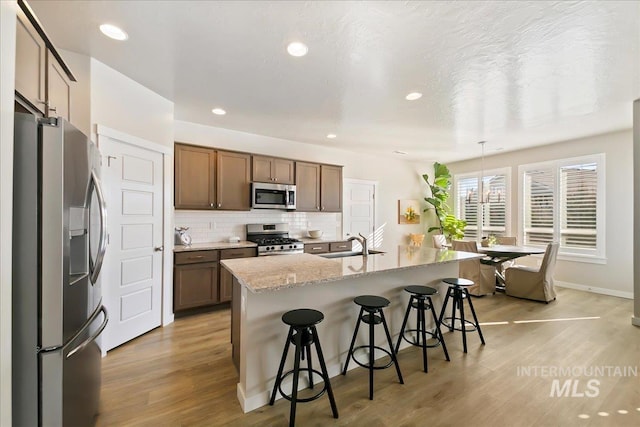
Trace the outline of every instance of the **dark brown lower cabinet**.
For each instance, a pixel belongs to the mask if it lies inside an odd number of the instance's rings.
[[[218,283],[218,271],[219,267],[218,262],[208,262],[183,265],[176,265],[174,272],[174,311],[178,311],[184,309],[210,305],[219,302]]]
[[[177,252],[174,256],[174,312],[199,307],[203,307],[232,301],[232,275],[225,269],[219,265],[219,260],[257,256],[257,248],[238,248],[230,249]]]

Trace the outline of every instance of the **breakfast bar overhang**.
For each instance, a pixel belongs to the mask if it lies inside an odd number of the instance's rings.
[[[281,320],[282,313],[299,308],[311,308],[324,312],[324,321],[317,326],[330,378],[340,373],[346,358],[358,312],[353,303],[353,297],[366,294],[383,296],[391,301],[386,316],[392,336],[397,339],[408,299],[403,287],[413,284],[427,285],[440,290],[434,301],[438,311],[446,289],[441,283],[441,278],[458,276],[458,261],[477,258],[484,255],[449,250],[407,246],[399,246],[380,254],[328,259],[316,255],[304,254],[223,260],[220,264],[233,276],[232,329],[233,358],[239,373],[237,396],[245,413],[267,404],[277,371],[283,345],[287,337],[287,329]],[[376,345],[385,345],[383,333],[378,335]],[[401,348],[410,345],[403,341]]]

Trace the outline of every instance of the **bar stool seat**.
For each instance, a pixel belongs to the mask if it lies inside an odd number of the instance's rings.
[[[427,348],[436,347],[442,345],[443,350],[447,361],[450,361],[444,338],[440,329],[439,321],[434,309],[431,297],[439,292],[434,288],[422,285],[409,285],[403,289],[411,294],[404,318],[399,337],[395,349],[396,355],[403,339],[412,345],[422,347],[424,372],[428,372]],[[417,325],[415,329],[406,329],[407,322],[412,309],[416,309],[417,317]],[[434,332],[427,331],[426,326],[426,311],[430,309],[435,326]],[[412,341],[406,337],[406,332],[416,332],[416,338]],[[431,337],[435,342],[430,345],[427,340],[427,336]]]
[[[473,281],[462,278],[446,278],[441,280],[449,286],[439,318],[439,323],[448,327],[450,331],[458,330],[462,332],[464,353],[467,353],[467,346],[466,331],[477,331],[479,335],[482,345],[486,345],[484,339],[468,289],[469,287],[474,285]],[[464,308],[464,301],[467,301],[473,317],[473,321],[465,319]],[[444,315],[450,297],[452,301],[451,316],[445,318]],[[456,317],[455,312],[457,307],[460,313],[460,317]],[[459,321],[459,326],[456,326],[456,321]]]
[[[387,324],[382,309],[390,305],[390,301],[383,297],[371,295],[363,295],[354,298],[354,302],[361,307],[356,324],[345,365],[342,374],[346,375],[350,360],[353,359],[356,364],[369,370],[369,398],[373,401],[373,374],[374,370],[389,368],[391,365],[395,365],[400,384],[404,384],[402,376],[396,356]],[[382,323],[387,339],[389,350],[375,345],[374,326]],[[368,344],[355,347],[355,343],[359,328],[361,322],[369,325],[369,340]],[[375,366],[374,354],[375,348],[390,356],[390,362],[385,365]],[[369,358],[368,363],[364,363],[357,360],[354,354],[357,349],[369,349]]]
[[[289,331],[278,371],[269,404],[274,405],[277,390],[287,400],[291,401],[290,418],[290,427],[295,425],[296,406],[298,402],[309,402],[317,399],[327,392],[334,418],[338,418],[338,412],[323,355],[315,326],[324,319],[324,315],[319,311],[311,309],[295,309],[283,314],[282,321],[289,326]],[[300,371],[307,371],[309,380],[309,388],[314,389],[313,374],[320,375],[324,383],[322,389],[312,396],[304,398],[298,398],[298,387]],[[294,345],[295,351],[294,368],[283,374],[285,362],[290,344]],[[287,395],[282,389],[282,380],[293,374],[291,395]],[[311,344],[314,344],[320,365],[321,371],[312,368]],[[300,368],[300,361],[305,359],[306,352],[308,368]]]

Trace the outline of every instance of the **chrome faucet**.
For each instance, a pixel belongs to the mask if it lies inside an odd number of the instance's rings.
[[[359,237],[357,236],[352,236],[347,239],[347,241],[357,240],[361,245],[362,247],[362,255],[366,257],[369,253],[367,243],[367,238],[360,233],[359,232]]]

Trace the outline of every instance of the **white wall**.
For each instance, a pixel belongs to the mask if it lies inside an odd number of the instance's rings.
[[[423,233],[426,228],[424,224],[412,225],[399,225],[397,219],[397,200],[402,199],[416,199],[420,200],[424,197],[420,183],[421,179],[410,163],[394,158],[391,153],[386,157],[359,154],[331,147],[325,147],[286,140],[181,121],[175,121],[175,141],[186,143],[288,158],[307,161],[340,165],[344,166],[342,178],[364,179],[378,181],[377,208],[377,227],[385,224],[384,241],[382,246],[391,245],[408,244],[408,233]],[[248,211],[246,223],[253,222],[252,215],[260,214]],[[215,218],[216,213],[210,213],[211,217]]]
[[[606,153],[606,201],[606,240],[605,247],[607,264],[597,264],[558,260],[555,277],[557,281],[581,285],[596,291],[631,298],[633,287],[633,192],[632,131],[628,130],[599,135],[485,157],[484,164],[485,170],[510,166],[512,183],[511,204],[511,234],[515,236],[518,231],[518,165],[599,153]],[[448,164],[452,174],[480,171],[480,159]],[[522,264],[536,262],[531,258],[518,262]]]
[[[11,321],[12,307],[11,303],[12,269],[12,220],[13,158],[14,89],[15,77],[16,16],[17,4],[14,0],[0,1],[0,159],[0,173],[3,177],[0,181],[0,426],[10,426],[12,417],[11,408]]]
[[[93,58],[91,58],[91,100],[90,104],[92,127],[96,124],[103,125],[115,130],[169,147],[173,147],[173,135],[174,103]],[[92,129],[93,137],[96,129]]]
[[[633,262],[634,286],[634,314],[632,318],[632,323],[637,326],[640,326],[640,99],[634,100],[633,109],[633,167],[634,179],[633,184],[634,204],[634,208],[633,212],[634,216],[634,229],[633,233],[634,243],[633,247],[634,251]]]

